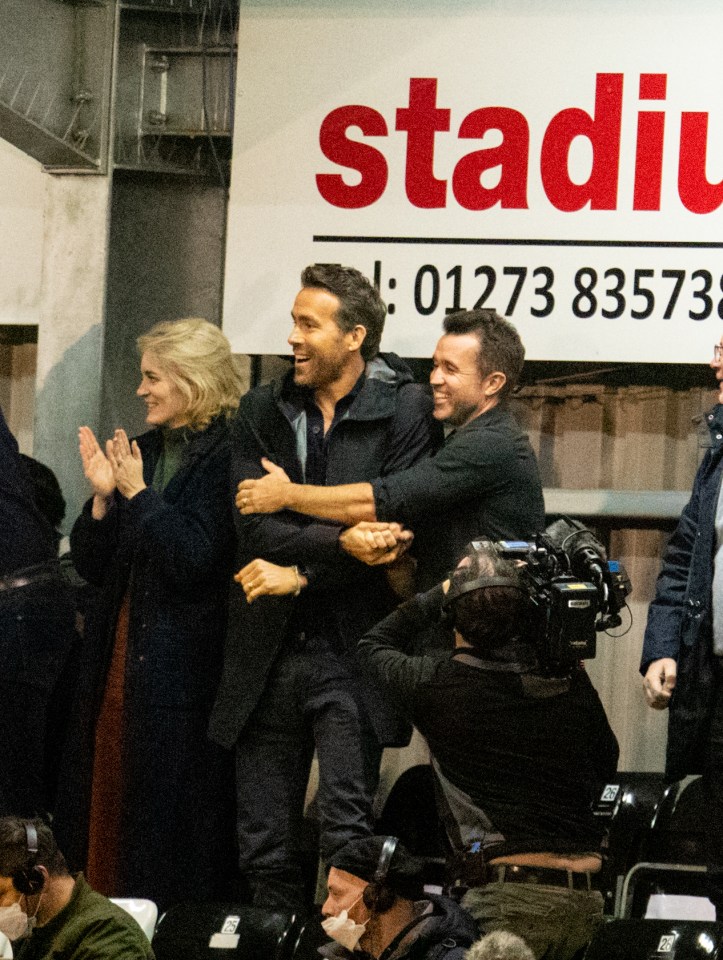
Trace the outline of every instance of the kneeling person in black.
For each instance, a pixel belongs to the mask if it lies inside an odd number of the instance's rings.
[[[136,920],[105,897],[91,889],[81,874],[72,876],[49,828],[41,820],[25,820],[15,817],[2,817],[0,821],[0,932],[13,942],[13,955],[19,960],[154,960],[151,946]]]
[[[538,958],[571,959],[592,936],[602,919],[602,896],[591,888],[591,876],[601,868],[601,830],[590,809],[598,784],[614,774],[619,750],[599,699],[585,672],[578,667],[565,677],[546,677],[539,669],[530,605],[515,565],[499,555],[491,542],[480,542],[469,548],[450,578],[449,602],[455,625],[455,649],[447,656],[409,656],[416,638],[440,617],[447,583],[406,602],[362,639],[358,650],[365,667],[427,739],[442,798],[440,812],[454,849],[465,857],[467,876],[459,877],[471,887],[463,901],[485,932],[504,928],[525,938]]]

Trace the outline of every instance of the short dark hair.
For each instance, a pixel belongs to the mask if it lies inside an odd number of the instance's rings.
[[[501,400],[512,392],[518,383],[524,366],[525,350],[517,329],[514,325],[491,309],[484,308],[470,311],[461,311],[448,315],[443,322],[443,328],[446,334],[455,335],[472,334],[476,336],[480,344],[479,355],[479,370],[483,377],[495,371],[500,371],[506,375],[506,382],[498,394]]]
[[[464,639],[475,647],[490,650],[504,645],[514,638],[523,638],[535,631],[525,628],[530,626],[531,606],[522,587],[519,569],[511,560],[501,556],[493,542],[482,540],[469,545],[456,568],[451,572],[448,597],[453,597],[459,588],[481,578],[492,577],[510,580],[510,585],[486,586],[460,593],[450,602],[455,627]]]
[[[339,299],[340,305],[335,319],[343,332],[350,332],[358,325],[362,325],[367,332],[361,348],[361,356],[365,361],[373,359],[378,353],[386,317],[387,309],[377,290],[363,274],[356,269],[335,264],[313,264],[302,270],[301,281],[303,288],[316,288],[325,289]]]
[[[59,850],[53,834],[45,822],[39,819],[25,819],[13,816],[0,817],[0,876],[9,877],[30,865],[44,866],[50,875],[68,875],[68,870],[65,859]],[[34,857],[29,853],[26,824],[34,825],[37,835],[38,852]]]

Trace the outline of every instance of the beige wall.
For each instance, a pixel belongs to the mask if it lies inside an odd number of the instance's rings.
[[[42,172],[40,164],[0,138],[0,244],[2,248],[0,259],[0,324],[35,324],[39,320],[42,260],[45,176]]]
[[[110,179],[96,176],[51,175],[43,171],[39,163],[0,139],[0,236],[3,249],[0,258],[0,327],[26,325],[37,328],[37,344],[8,345],[0,333],[0,402],[23,452],[31,453],[55,471],[68,501],[68,522],[76,516],[87,493],[77,456],[77,427],[82,423],[96,424],[100,402],[102,334],[106,277]]]
[[[0,139],[0,315],[0,403],[23,451],[28,453],[32,451],[36,353],[34,344],[12,345],[3,343],[2,326],[33,325],[39,323],[42,264],[45,177],[38,163],[6,142]]]

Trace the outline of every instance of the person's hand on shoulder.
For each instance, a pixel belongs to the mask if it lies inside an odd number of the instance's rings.
[[[268,514],[277,512],[287,507],[286,496],[289,490],[290,480],[283,468],[275,464],[264,456],[261,461],[261,465],[267,472],[263,478],[242,480],[238,485],[235,501],[237,508],[242,515],[248,515],[256,513]]]

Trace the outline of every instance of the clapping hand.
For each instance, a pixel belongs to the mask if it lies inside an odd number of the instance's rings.
[[[125,498],[130,499],[146,487],[143,476],[143,461],[140,449],[135,439],[131,444],[124,430],[117,428],[112,439],[106,442],[106,455],[112,469],[114,479],[118,490]]]
[[[91,484],[95,496],[108,500],[116,489],[116,483],[111,464],[99,444],[92,430],[86,426],[80,426],[79,431],[79,449],[85,476]]]

